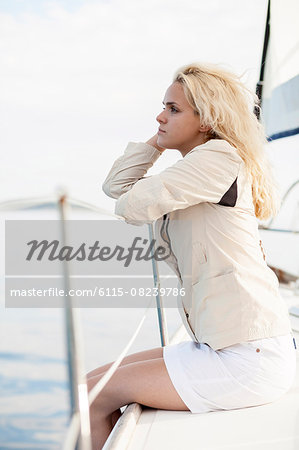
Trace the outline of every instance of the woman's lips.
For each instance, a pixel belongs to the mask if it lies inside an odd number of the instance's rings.
[[[159,129],[158,129],[158,134],[166,133],[164,132],[166,131]]]

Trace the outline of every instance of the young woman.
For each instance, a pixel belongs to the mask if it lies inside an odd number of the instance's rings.
[[[168,262],[174,270],[182,286],[186,288],[186,295],[180,298],[182,319],[193,340],[130,355],[126,358],[91,407],[91,420],[93,448],[101,448],[120,414],[120,407],[135,402],[155,408],[171,410],[188,410],[193,413],[240,408],[268,403],[278,398],[290,388],[295,374],[295,353],[286,306],[279,295],[277,278],[266,264],[260,242],[256,218],[265,219],[276,213],[277,203],[269,166],[263,148],[266,141],[264,131],[253,112],[253,107],[258,104],[256,96],[245,87],[237,76],[214,65],[192,64],[179,69],[165,94],[163,111],[156,117],[160,127],[157,134],[144,143],[130,143],[121,157],[116,160],[103,185],[106,194],[117,199],[115,212],[133,225],[156,221],[156,236],[161,235],[166,225],[166,241],[170,254]],[[183,157],[179,161],[159,174],[149,177],[144,176],[165,149],[178,149]],[[89,390],[98,382],[110,365],[110,363],[87,374]],[[192,255],[192,278],[190,282],[185,278],[187,259]],[[192,234],[186,232],[185,221],[192,221]]]

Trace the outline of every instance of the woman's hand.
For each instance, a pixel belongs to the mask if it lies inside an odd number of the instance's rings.
[[[157,142],[158,134],[155,134],[154,136],[149,139],[146,143],[153,146],[161,153],[166,149],[161,147],[157,144]]]

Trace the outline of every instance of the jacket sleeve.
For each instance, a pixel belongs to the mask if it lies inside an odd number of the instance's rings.
[[[134,157],[130,158],[131,175],[129,170],[124,168],[123,179],[119,174],[113,182],[118,187],[113,189],[114,193],[124,192],[116,202],[115,213],[124,217],[127,223],[138,225],[145,223],[150,223],[165,214],[178,209],[183,209],[202,202],[218,203],[237,178],[242,160],[235,149],[226,142],[219,141],[215,144],[211,141],[192,150],[182,159],[159,174],[142,178],[146,164],[141,163],[142,153],[144,162],[144,146],[138,144],[134,149]],[[151,162],[155,160],[153,153]],[[112,179],[109,184],[111,190]]]
[[[145,143],[138,143],[130,142],[125,149],[124,154],[115,161],[102,186],[102,188],[105,194],[113,198],[118,198],[123,194],[130,190],[136,182],[144,177],[144,176],[161,154],[155,147]]]

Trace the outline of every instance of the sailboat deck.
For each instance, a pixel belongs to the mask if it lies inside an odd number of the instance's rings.
[[[297,369],[297,377],[291,390],[279,400],[270,404],[237,410],[225,411],[220,411],[194,415],[189,412],[168,411],[144,409],[140,417],[127,450],[158,450],[168,448],[175,450],[183,449],[196,450],[220,449],[289,450],[299,447],[299,373]],[[296,361],[299,367],[299,351]]]

